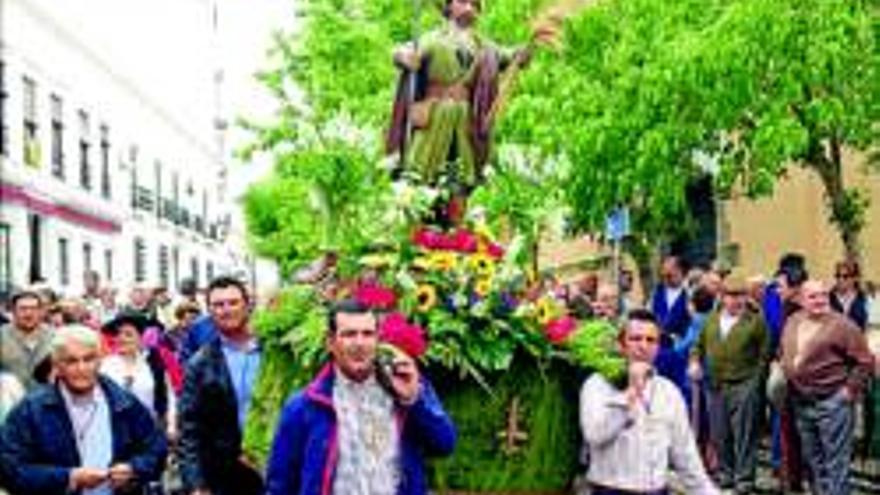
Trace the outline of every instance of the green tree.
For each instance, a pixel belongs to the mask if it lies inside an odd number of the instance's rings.
[[[521,144],[538,149],[545,157],[565,157],[572,165],[571,177],[563,186],[577,229],[597,230],[612,207],[629,205],[640,240],[631,244],[645,246],[688,229],[685,186],[704,172],[693,161],[696,149],[717,155],[720,164],[715,183],[720,194],[736,190],[751,196],[767,195],[791,166],[803,166],[818,173],[825,187],[830,216],[850,254],[858,253],[858,234],[865,223],[866,195],[843,185],[841,157],[844,149],[868,150],[877,143],[878,99],[878,8],[876,0],[605,0],[567,23],[560,52],[539,51],[514,88],[516,93],[500,116],[496,144]],[[262,77],[279,98],[280,111],[277,120],[259,128],[257,149],[278,150],[297,142],[301,154],[310,146],[300,143],[299,128],[303,119],[319,127],[343,116],[359,128],[380,137],[388,120],[396,72],[389,59],[393,45],[409,39],[413,4],[392,0],[305,0],[301,11],[302,27],[298,32],[278,35],[275,63]],[[529,18],[550,2],[538,0],[494,0],[486,3],[479,30],[503,43],[519,44],[529,38]],[[376,167],[383,160],[379,139],[361,150],[364,162]],[[423,30],[440,20],[435,8],[425,7],[420,23]],[[300,110],[291,88],[301,87],[308,112]]]
[[[343,272],[352,273],[358,256],[389,237],[398,222],[395,216],[386,214],[392,199],[388,175],[375,165],[370,138],[360,142],[352,138],[359,132],[345,123],[336,122],[336,128],[330,123],[319,132],[299,132],[298,145],[287,151],[276,150],[276,168],[270,178],[251,187],[245,196],[244,209],[252,246],[260,254],[280,261],[283,274],[287,274],[328,252],[337,253]]]
[[[790,166],[800,165],[818,173],[824,183],[830,214],[850,255],[858,252],[858,235],[865,222],[866,195],[842,185],[841,158],[843,148],[867,150],[877,142],[878,103],[877,2],[834,0],[634,0],[623,2],[605,2],[570,24],[560,61],[547,55],[540,60],[539,69],[526,73],[501,128],[505,138],[532,143],[552,152],[563,151],[576,166],[568,192],[578,226],[595,229],[615,204],[631,204],[643,233],[660,238],[686,224],[685,185],[701,172],[692,159],[695,149],[717,154],[721,161],[716,185],[722,194],[735,187],[752,197],[768,194]]]
[[[396,207],[389,178],[383,165],[385,158],[380,138],[389,120],[397,71],[391,61],[392,48],[412,37],[413,3],[388,0],[305,0],[299,5],[300,30],[276,34],[272,65],[258,76],[277,98],[279,111],[271,122],[242,121],[255,135],[254,143],[242,151],[245,159],[258,152],[272,153],[277,164],[271,178],[251,188],[244,202],[251,244],[259,253],[280,260],[284,271],[289,273],[327,250],[342,251],[342,261],[356,259],[352,254],[362,253],[400,228],[403,219],[383,213]],[[494,8],[484,21],[493,31],[506,34],[504,41],[524,40],[528,34],[527,15],[541,3],[534,0],[507,0],[513,8]],[[440,22],[439,10],[424,0],[418,27],[423,31]],[[352,133],[361,137],[355,144],[348,138]]]

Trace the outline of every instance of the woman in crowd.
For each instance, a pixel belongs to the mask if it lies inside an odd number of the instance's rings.
[[[835,278],[836,282],[830,296],[830,301],[832,308],[841,313],[847,315],[863,331],[867,330],[868,320],[868,312],[867,297],[861,286],[861,276],[859,264],[853,260],[837,262],[835,269]]]
[[[103,331],[115,340],[115,352],[102,360],[100,371],[131,392],[149,409],[164,427],[169,438],[175,438],[177,433],[176,422],[176,399],[164,364],[158,350],[146,346],[143,341],[143,334],[150,323],[139,314],[133,313],[121,313],[103,327]]]

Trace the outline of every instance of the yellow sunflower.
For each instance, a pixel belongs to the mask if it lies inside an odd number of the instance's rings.
[[[417,308],[419,312],[426,312],[432,309],[437,304],[437,294],[434,286],[427,284],[422,284],[418,286],[416,294]]]
[[[540,299],[537,303],[535,313],[537,321],[542,325],[545,325],[554,319],[557,315],[557,307],[551,299],[546,297]]]
[[[494,274],[495,262],[493,258],[487,254],[483,253],[479,253],[470,256],[469,263],[471,269],[478,275],[483,278],[489,278]]]
[[[474,287],[474,291],[476,295],[482,298],[489,294],[491,290],[492,284],[491,278],[479,278],[475,283]]]
[[[447,271],[454,269],[456,267],[457,261],[455,254],[445,251],[441,251],[430,254],[429,260],[431,267],[436,270]]]

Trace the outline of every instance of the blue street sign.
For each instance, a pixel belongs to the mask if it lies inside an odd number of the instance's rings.
[[[630,233],[630,222],[628,209],[624,207],[619,207],[612,211],[606,219],[606,236],[611,240],[616,241],[620,241]]]

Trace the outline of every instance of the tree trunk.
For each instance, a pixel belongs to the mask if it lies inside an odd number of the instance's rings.
[[[643,293],[643,303],[647,304],[650,298],[651,292],[656,281],[656,267],[658,266],[659,256],[658,244],[652,243],[646,238],[637,238],[633,236],[627,239],[623,247],[632,257],[636,264],[639,280]]]
[[[844,247],[846,259],[860,260],[860,234],[864,224],[864,208],[858,203],[858,199],[852,191],[847,191],[843,181],[841,148],[838,139],[832,139],[828,144],[826,151],[821,143],[815,141],[811,144],[808,159],[808,165],[814,169],[818,174],[825,190],[825,197],[830,213],[829,218],[836,228]]]

